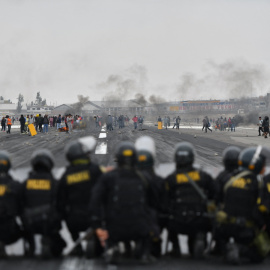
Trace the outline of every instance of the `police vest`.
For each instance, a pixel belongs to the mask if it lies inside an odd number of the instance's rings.
[[[199,187],[199,184],[202,179],[199,171],[194,170],[186,173],[179,173],[175,174],[175,184],[170,192],[170,206],[169,206],[171,214],[175,217],[180,216],[185,216],[192,215],[190,216],[200,215],[206,211],[206,203],[195,189],[189,182],[190,180],[195,182]]]

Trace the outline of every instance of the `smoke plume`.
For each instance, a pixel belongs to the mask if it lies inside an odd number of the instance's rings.
[[[135,96],[136,102],[143,106],[146,106],[147,102],[147,101],[144,95],[143,95],[139,93],[135,94]]]
[[[163,97],[154,95],[151,95],[149,98],[149,102],[154,105],[156,105],[166,102],[166,101]]]
[[[180,82],[177,87],[177,96],[181,99],[207,99],[212,98],[223,99],[234,98],[249,97],[258,95],[267,82],[267,73],[262,65],[251,64],[244,60],[231,60],[224,63],[219,64],[213,61],[208,61],[204,67],[203,75],[199,77],[194,74],[190,73],[183,74],[180,78]]]
[[[103,82],[97,85],[97,90],[105,92],[103,99],[105,101],[112,101],[125,100],[130,99],[134,97],[134,93],[140,94],[144,92],[145,86],[147,82],[147,71],[145,67],[138,65],[134,65],[124,71],[122,75],[116,74],[109,75],[107,79]]]
[[[80,115],[82,111],[82,109],[84,105],[89,99],[89,97],[88,96],[78,95],[77,98],[78,98],[78,102],[73,104],[72,106],[73,110],[72,112],[73,114],[77,114]],[[69,113],[71,113],[70,111]]]

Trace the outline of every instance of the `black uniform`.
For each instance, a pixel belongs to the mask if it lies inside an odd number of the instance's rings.
[[[153,228],[153,220],[150,214],[149,205],[152,198],[149,198],[150,187],[146,177],[139,173],[132,167],[120,167],[103,175],[93,190],[92,195],[91,208],[92,206],[92,220],[94,228],[102,228],[104,221],[109,234],[108,246],[111,247],[121,241],[127,242],[132,240],[137,241],[142,241],[144,249],[140,251],[144,253],[148,247],[147,243],[151,232]],[[104,209],[104,214],[103,216],[102,206]],[[140,257],[143,254],[136,254]]]
[[[240,254],[249,258],[254,261],[262,259],[258,254],[255,247],[251,245],[255,237],[257,230],[262,228],[265,222],[263,216],[259,210],[257,202],[259,197],[259,187],[256,175],[252,172],[247,170],[245,174],[238,174],[234,176],[235,181],[227,183],[224,188],[224,206],[225,218],[221,221],[219,221],[219,225],[217,228],[217,236],[219,237],[219,241],[228,242],[229,237],[233,237],[235,241],[241,248]],[[239,173],[243,173],[242,169]]]
[[[216,190],[215,199],[217,205],[223,203],[224,201],[224,187],[225,185],[230,179],[232,177],[238,173],[238,170],[234,168],[235,169],[229,170],[225,169],[221,172],[220,173],[216,178],[215,182],[216,186]]]
[[[89,204],[91,198],[90,194],[97,181],[97,180],[102,173],[100,169],[97,165],[93,164],[87,159],[83,159],[79,160],[81,163],[77,165],[69,165],[66,170],[60,181],[60,183],[57,197],[58,201],[58,208],[66,222],[69,230],[71,234],[74,241],[79,237],[79,232],[87,230],[90,226]]]
[[[148,193],[150,209],[150,213],[153,221],[152,223],[151,240],[152,238],[151,245],[151,254],[156,257],[159,257],[161,254],[161,243],[160,234],[162,229],[166,227],[165,209],[164,210],[165,200],[164,183],[164,179],[163,179],[155,174],[154,170],[151,166],[150,168],[145,168],[140,170],[140,172],[147,180],[149,184],[149,191]]]
[[[55,256],[59,256],[65,246],[65,243],[58,232],[61,228],[61,220],[56,208],[56,200],[57,183],[50,172],[39,170],[38,172],[34,171],[30,173],[27,179],[23,184],[22,197],[22,203],[23,213],[22,211],[23,223],[30,243],[30,252],[34,252],[34,240],[32,236],[35,234],[42,234],[42,243],[50,248],[50,253]],[[47,252],[44,251],[47,257]]]
[[[6,174],[0,174],[0,241],[5,245],[11,244],[16,241],[22,236],[22,232],[19,226],[16,221],[16,216],[19,216],[20,208],[19,199],[21,184],[13,180],[10,175]]]
[[[192,255],[194,251],[194,242],[198,236],[205,238],[205,233],[211,230],[211,224],[210,220],[207,216],[207,203],[189,181],[194,181],[202,190],[208,200],[212,200],[214,198],[215,190],[215,186],[212,177],[204,172],[191,167],[178,169],[165,179],[165,183],[167,191],[167,209],[169,217],[167,227],[169,231],[170,239],[173,243],[174,249],[179,248],[177,234],[186,234],[189,238],[189,250]]]
[[[270,174],[268,174],[263,178],[263,182],[260,189],[260,205],[259,207],[264,217],[266,225],[266,230],[270,236]]]

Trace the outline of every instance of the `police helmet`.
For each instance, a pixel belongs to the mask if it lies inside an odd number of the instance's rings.
[[[153,139],[151,137],[147,136],[143,136],[139,138],[138,138],[135,143],[135,147],[137,152],[137,160],[138,164],[137,164],[139,168],[144,168],[153,167],[154,165],[154,161],[156,154],[155,147],[155,143]]]
[[[188,142],[181,142],[177,144],[175,148],[175,154],[174,156],[177,167],[183,168],[181,167],[188,167],[192,165],[194,161],[195,155],[195,150],[192,144]]]
[[[115,155],[116,161],[117,162],[119,166],[121,166],[125,165],[133,167],[136,164],[137,160],[137,156],[135,147],[133,143],[124,141],[124,142],[119,143],[118,147],[117,147]]]
[[[88,157],[88,156],[84,149],[83,144],[76,140],[77,141],[73,141],[68,144],[65,149],[66,157],[69,162],[71,162],[77,159],[83,159]]]
[[[237,169],[238,167],[238,158],[241,151],[242,150],[238,147],[234,146],[229,146],[224,150],[222,154],[223,158],[223,163],[226,169]]]
[[[31,157],[31,164],[34,170],[37,171],[41,169],[44,170],[49,171],[53,168],[54,164],[54,158],[51,152],[47,149],[41,149],[34,151]]]
[[[7,173],[9,170],[11,166],[10,158],[8,152],[7,152],[3,150],[1,150],[0,153],[0,173],[5,172],[3,173]]]
[[[259,174],[262,170],[265,165],[266,157],[261,153],[262,151],[262,146],[257,146],[259,147],[250,147],[245,149],[240,153],[239,157],[238,164],[240,167],[240,169],[247,169],[255,173],[255,174]]]

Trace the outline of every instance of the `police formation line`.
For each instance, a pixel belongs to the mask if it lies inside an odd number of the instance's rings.
[[[0,150],[0,257],[6,257],[5,246],[14,243],[19,239],[23,239],[25,256],[34,256],[36,250],[34,238],[36,234],[41,235],[41,257],[48,258],[61,256],[66,243],[60,234],[61,222],[64,220],[75,244],[68,254],[74,256],[86,256],[90,258],[104,256],[107,263],[117,263],[122,257],[134,257],[142,263],[148,263],[161,256],[161,231],[167,228],[168,236],[165,254],[175,257],[181,257],[181,251],[178,234],[188,235],[188,252],[193,259],[201,259],[208,256],[221,256],[229,263],[238,264],[246,260],[253,262],[262,262],[268,254],[270,246],[269,241],[270,178],[268,174],[260,182],[257,178],[264,173],[266,158],[262,146],[247,148],[241,151],[236,147],[228,147],[223,154],[224,169],[214,180],[209,174],[194,166],[195,150],[190,143],[182,142],[176,145],[174,155],[176,170],[163,180],[154,173],[155,147],[154,141],[149,137],[140,137],[135,144],[128,142],[121,142],[115,152],[117,168],[107,170],[90,161],[90,153],[95,148],[96,140],[90,136],[81,138],[68,144],[65,151],[69,164],[59,181],[55,180],[52,174],[54,159],[51,153],[46,149],[35,151],[31,158],[32,169],[24,182],[20,183],[14,180],[9,173],[11,165],[8,153]],[[206,234],[212,232],[212,240],[207,242]],[[80,238],[80,232],[86,232],[85,237]],[[81,244],[85,239],[87,243],[86,248]]]

